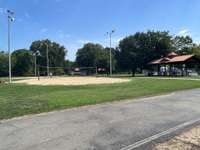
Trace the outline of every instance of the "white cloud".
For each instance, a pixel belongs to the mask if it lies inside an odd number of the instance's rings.
[[[91,43],[89,42],[96,43],[89,40],[77,40],[78,45],[79,44],[82,44]]]
[[[108,47],[110,45],[110,41],[107,37],[106,39],[92,40],[77,40],[78,45],[79,44],[83,44],[81,45],[88,43],[98,43],[105,47]],[[112,47],[114,47],[118,46],[119,42],[124,38],[122,37],[118,37],[120,38],[112,38]]]
[[[90,40],[86,39],[79,39],[75,40],[69,39],[67,39],[71,41],[69,41],[60,39],[59,41],[65,45],[68,50],[67,58],[71,60],[75,60],[77,50],[83,46],[84,44],[89,43],[98,43],[105,47],[109,47],[109,39],[107,38],[103,38],[101,39]],[[122,37],[113,37],[112,40],[112,47],[114,47],[118,46],[119,42],[124,38]],[[60,38],[65,36],[63,36],[64,33],[59,30]]]
[[[199,44],[200,44],[200,35],[198,34],[199,33],[191,30],[185,29],[182,30],[181,30],[176,34],[179,36],[188,36],[192,37],[192,38],[194,42],[194,43]]]
[[[182,29],[184,30],[180,30],[178,33],[179,36],[191,36],[190,30],[186,29]]]
[[[119,44],[119,42],[124,38],[122,37],[118,38],[112,38],[112,43],[115,44]],[[107,40],[108,40],[108,39],[107,38]]]

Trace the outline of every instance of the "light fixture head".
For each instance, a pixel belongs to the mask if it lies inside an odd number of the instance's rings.
[[[14,15],[14,12],[10,10],[7,10],[7,13],[10,15]]]
[[[14,22],[16,20],[14,19],[16,18],[12,17],[10,18],[11,22]]]

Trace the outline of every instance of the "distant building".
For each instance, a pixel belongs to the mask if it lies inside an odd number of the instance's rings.
[[[168,76],[184,76],[199,75],[200,63],[200,59],[194,55],[179,55],[173,52],[171,53],[170,53],[165,57],[163,57],[159,59],[154,60],[149,63],[149,66],[150,64],[152,69],[151,73],[148,74],[151,75]]]

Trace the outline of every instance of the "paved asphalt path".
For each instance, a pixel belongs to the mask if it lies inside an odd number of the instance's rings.
[[[112,103],[66,110],[44,114],[23,117],[21,118],[4,121],[0,122],[0,150],[119,150],[122,148],[141,140],[169,129],[186,122],[189,121],[200,118],[200,89],[178,92],[167,95],[148,98],[143,98],[135,100],[130,100]]]

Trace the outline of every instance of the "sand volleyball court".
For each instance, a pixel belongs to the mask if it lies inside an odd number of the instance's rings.
[[[53,78],[47,77],[41,77],[39,81],[38,78],[29,78],[21,80],[16,81],[13,83],[18,83],[32,85],[41,85],[45,86],[52,85],[81,85],[98,84],[110,84],[117,83],[128,82],[131,80],[127,79],[115,78],[97,77],[51,77]]]

